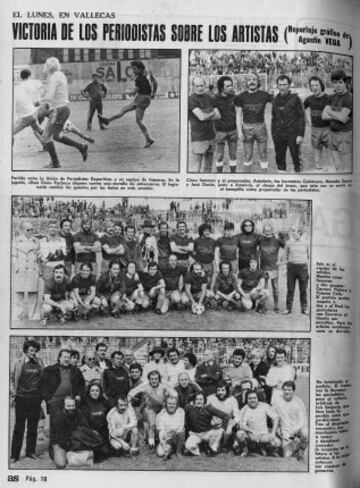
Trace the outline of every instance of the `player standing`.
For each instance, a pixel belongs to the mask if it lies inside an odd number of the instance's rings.
[[[235,97],[236,113],[238,135],[239,139],[243,141],[245,162],[244,160],[244,166],[249,168],[252,164],[253,151],[255,141],[257,142],[260,159],[260,169],[268,170],[267,149],[268,134],[265,122],[264,114],[267,103],[271,103],[273,99],[273,95],[260,89],[261,84],[259,77],[255,72],[249,75],[246,84],[247,90]]]
[[[81,92],[81,96],[82,95],[89,100],[89,109],[87,121],[87,130],[90,131],[92,127],[92,120],[96,110],[101,117],[102,111],[103,105],[102,101],[105,97],[107,93],[107,88],[103,83],[99,82],[98,76],[95,72],[92,76],[92,82],[87,85]],[[105,129],[103,122],[99,119],[100,131]]]
[[[143,122],[145,111],[150,105],[152,97],[154,98],[158,86],[157,81],[150,71],[149,76],[151,83],[145,73],[145,66],[142,61],[136,60],[131,62],[131,66],[135,77],[135,90],[129,94],[135,95],[135,98],[128,104],[121,109],[120,112],[110,117],[104,117],[99,114],[98,116],[100,123],[107,125],[111,122],[122,117],[127,113],[135,110],[136,116],[136,122],[146,139],[145,148],[149,148],[154,142],[149,133],[147,128]]]

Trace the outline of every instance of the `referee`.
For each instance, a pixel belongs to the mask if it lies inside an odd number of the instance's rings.
[[[96,110],[99,115],[102,115],[103,101],[107,93],[107,88],[103,83],[99,82],[98,76],[95,72],[92,76],[92,82],[87,85],[81,92],[81,95],[89,100],[89,110],[87,120],[87,130],[90,131],[92,127],[92,120]],[[101,130],[105,130],[106,128],[99,117],[99,125]]]

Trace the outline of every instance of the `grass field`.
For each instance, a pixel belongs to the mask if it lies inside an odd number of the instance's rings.
[[[311,129],[307,125],[305,135],[301,150],[302,156],[303,172],[316,174],[331,173],[336,173],[334,165],[332,161],[323,162],[323,170],[316,170],[312,155],[311,142]],[[238,141],[237,161],[238,161],[236,173],[265,173],[260,167],[258,150],[255,142],[254,146],[253,164],[250,168],[243,166],[244,156],[243,143]],[[267,172],[269,174],[275,174],[278,172],[275,160],[275,151],[270,129],[271,127],[271,105],[268,104],[265,112],[265,119],[268,132],[268,156],[269,166]],[[196,172],[197,170],[194,166],[192,159],[190,134],[189,133],[188,166],[188,172]],[[290,154],[288,149],[287,154],[287,173],[294,173],[294,168]],[[228,154],[226,149],[223,172],[227,173],[230,171],[228,163]],[[350,173],[353,169],[343,167],[340,173]],[[215,154],[212,172],[216,173],[215,161],[217,156],[215,152]]]
[[[194,316],[189,310],[181,311],[170,311],[164,315],[157,315],[150,311],[137,314],[124,314],[118,320],[111,317],[104,318],[96,316],[87,321],[80,320],[75,323],[70,321],[61,326],[61,329],[87,329],[92,330],[96,329],[135,330],[192,330],[201,331],[205,330],[214,331],[246,331],[253,330],[301,332],[310,330],[310,320],[309,316],[301,314],[298,288],[297,284],[294,297],[293,314],[286,316],[274,312],[272,298],[269,299],[268,308],[266,314],[260,314],[254,311],[243,313],[237,311],[229,312],[225,310],[220,311],[212,310],[207,310],[204,315]],[[59,322],[55,319],[50,320],[45,327],[40,327],[40,320],[19,319],[19,307],[13,306],[13,315],[12,328],[30,328],[59,329]],[[279,270],[279,288],[280,292],[279,305],[281,311],[285,310],[286,284],[286,266],[281,266]]]
[[[150,454],[141,440],[140,445],[140,455],[134,458],[123,457],[119,458],[110,458],[94,465],[93,469],[100,470],[148,470],[185,471],[189,470],[194,471],[308,471],[308,462],[298,462],[295,458],[286,459],[270,457],[250,456],[247,458],[239,458],[231,453],[222,453],[214,458],[208,458],[203,454],[197,458],[192,457],[174,458],[167,461],[163,461],[154,454]],[[42,441],[38,440],[37,452],[42,456],[42,459],[37,461],[25,458],[23,452],[19,461],[10,467],[15,469],[42,470],[54,469],[54,466],[48,455],[47,449],[48,445],[48,440],[44,437]],[[297,389],[296,393],[303,401],[308,412],[309,410],[309,376],[301,376],[296,381]],[[14,409],[10,410],[10,438],[11,438],[14,422]]]
[[[144,149],[145,140],[135,121],[135,113],[128,113],[122,118],[109,125],[106,131],[100,131],[96,114],[94,118],[92,131],[85,133],[95,139],[95,144],[89,144],[89,153],[87,161],[83,163],[81,155],[77,150],[71,147],[56,143],[56,148],[63,171],[84,171],[95,172],[99,171],[116,172],[177,172],[179,168],[179,99],[160,99],[153,101],[145,113],[144,122],[147,126],[155,142],[149,149]],[[49,163],[49,155],[45,152],[38,152],[41,148],[30,127],[16,135],[13,150],[13,170],[45,170],[44,166]],[[85,132],[88,107],[88,102],[74,102],[70,104],[71,114],[70,119],[81,130]],[[118,112],[127,102],[123,101],[104,101],[103,115],[111,115]],[[69,134],[71,138],[83,142],[77,135]]]

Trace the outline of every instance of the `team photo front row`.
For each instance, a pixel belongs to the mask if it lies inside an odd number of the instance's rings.
[[[153,347],[149,354],[150,360],[141,365],[129,351],[114,350],[108,359],[106,343],[97,343],[95,348],[87,350],[80,366],[78,350],[60,349],[57,362],[45,367],[38,354],[41,345],[31,338],[23,343],[23,356],[15,362],[11,377],[11,399],[16,411],[11,450],[11,465],[19,461],[26,424],[27,425],[25,457],[41,462],[42,456],[36,453],[40,413],[49,420],[49,455],[56,468],[62,469],[68,466],[91,466],[110,457],[130,457],[153,452],[166,461],[173,456],[214,456],[227,453],[245,458],[251,455],[295,458],[304,462],[308,443],[308,421],[304,403],[296,394],[297,373],[294,365],[288,362],[286,350],[269,345],[266,358],[260,349],[253,349],[247,359],[243,348],[233,349],[230,365],[225,368],[221,367],[213,350],[206,349],[200,362],[193,352],[182,354],[174,346],[166,351],[160,347]]]

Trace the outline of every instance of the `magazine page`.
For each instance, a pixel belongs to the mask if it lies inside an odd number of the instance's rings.
[[[110,486],[118,480],[135,487],[148,483],[160,486],[192,484],[211,487],[223,483],[253,487],[264,482],[287,488],[292,481],[302,486],[359,488],[359,388],[358,276],[359,142],[352,131],[358,122],[359,4],[355,1],[296,1],[190,2],[72,2],[27,4],[19,0],[1,8],[2,70],[1,214],[2,374],[3,384],[1,434],[6,440],[0,456],[2,486],[61,486],[65,483]]]

